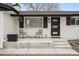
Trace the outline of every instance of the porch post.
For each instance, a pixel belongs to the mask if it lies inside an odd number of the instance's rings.
[[[4,21],[3,17],[3,13],[4,12],[0,11],[0,48],[3,48],[3,42],[4,38],[3,31],[3,19]]]

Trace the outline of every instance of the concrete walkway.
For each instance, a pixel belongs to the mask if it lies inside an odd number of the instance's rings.
[[[75,55],[73,54],[78,55],[79,53],[71,49],[59,49],[61,48],[55,49],[12,49],[8,48],[10,49],[0,49],[0,55],[16,55],[14,56],[19,55],[53,55],[62,54],[62,55],[66,54],[70,54],[71,56],[71,54]]]

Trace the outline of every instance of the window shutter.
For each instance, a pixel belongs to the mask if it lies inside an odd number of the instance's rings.
[[[70,17],[66,17],[66,25],[70,25]]]
[[[19,20],[19,28],[24,28],[24,17],[20,17]]]
[[[48,24],[47,17],[43,17],[43,28],[47,28],[48,26]]]

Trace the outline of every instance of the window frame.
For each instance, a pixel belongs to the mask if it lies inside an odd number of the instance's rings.
[[[24,28],[43,28],[43,17],[24,17],[24,24]],[[26,21],[25,23],[26,19],[25,18],[41,18],[42,20],[42,27],[26,27]]]
[[[75,17],[70,17],[70,25],[75,25],[73,26],[78,25],[77,22],[79,19],[79,17]],[[75,24],[71,24],[71,22],[72,18],[74,18],[75,22]]]

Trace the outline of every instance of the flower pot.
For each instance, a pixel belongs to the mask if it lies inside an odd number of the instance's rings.
[[[18,37],[18,35],[16,34],[8,34],[7,37],[8,41],[13,42],[17,41]]]

